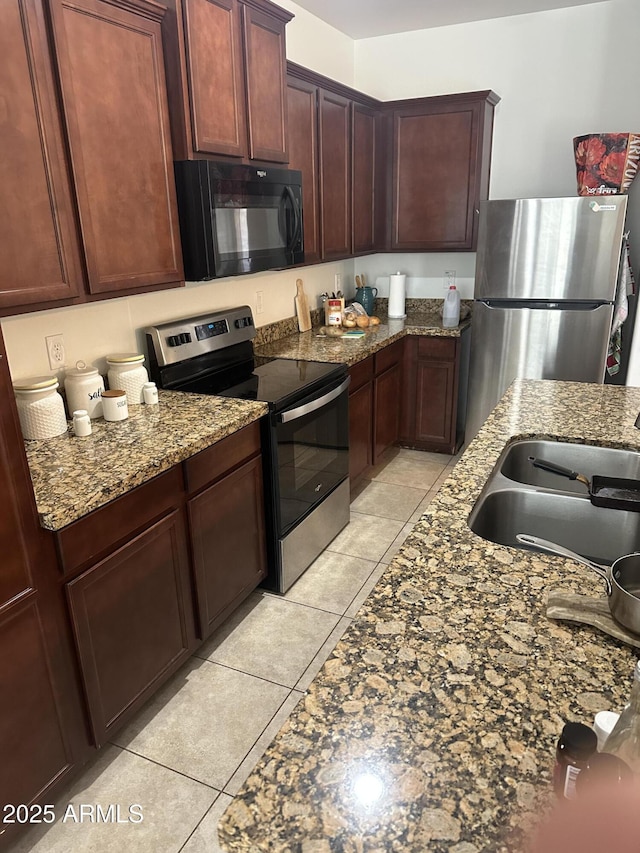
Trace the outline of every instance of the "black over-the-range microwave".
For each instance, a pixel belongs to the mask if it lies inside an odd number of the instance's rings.
[[[282,268],[302,263],[304,259],[302,210],[302,176],[300,171],[202,160],[176,161],[175,170],[180,227],[186,280],[194,281]]]

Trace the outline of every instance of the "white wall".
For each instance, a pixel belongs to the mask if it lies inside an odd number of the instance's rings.
[[[352,39],[315,16],[291,0],[277,0],[277,4],[293,13],[295,17],[287,26],[286,36],[287,46],[287,59],[353,88],[355,77],[355,43]]]
[[[499,198],[576,195],[572,138],[590,132],[640,132],[640,102],[635,45],[640,37],[640,0],[607,0],[602,3],[361,40],[355,44],[356,66],[355,87],[383,100],[492,89],[502,98],[495,111],[490,197]],[[462,295],[467,295],[472,255],[435,255],[401,256],[402,271],[415,277],[413,287],[423,296],[442,296],[442,270],[463,268]],[[640,284],[640,176],[630,190],[628,225],[631,232],[632,263]],[[631,354],[628,384],[640,385],[640,321]]]

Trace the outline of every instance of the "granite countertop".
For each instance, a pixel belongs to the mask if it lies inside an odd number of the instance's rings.
[[[406,319],[389,319],[382,313],[380,325],[366,330],[364,337],[348,339],[320,335],[317,328],[307,332],[293,334],[268,343],[261,343],[256,346],[257,355],[269,356],[299,360],[345,363],[350,366],[364,359],[397,340],[408,335],[417,335],[445,337],[459,337],[462,331],[470,324],[470,320],[465,320],[457,327],[450,329],[443,328],[441,316],[435,311],[409,311]]]
[[[25,446],[41,525],[48,530],[58,530],[238,430],[267,413],[267,404],[189,393],[160,391],[160,406],[130,406],[128,420],[110,424],[100,419],[92,421],[93,433],[86,438],[74,437],[70,424],[66,434],[46,441],[26,441]],[[438,311],[412,310],[406,320],[388,320],[382,312],[383,323],[374,330],[368,330],[364,338],[350,341],[317,336],[317,331],[293,334],[256,346],[256,354],[300,360],[354,364],[407,334],[422,334],[458,337],[468,321],[453,329],[443,329]]]
[[[640,389],[546,381],[517,380],[473,441],[360,610],[333,653],[220,821],[219,834],[224,850],[289,853],[381,853],[386,850],[407,853],[478,853],[525,849],[525,836],[553,801],[550,785],[556,743],[565,720],[591,723],[596,710],[621,708],[628,697],[636,655],[631,648],[588,626],[550,621],[544,611],[550,587],[601,597],[602,583],[574,561],[497,545],[472,534],[466,521],[504,446],[517,438],[539,436],[640,450],[640,432],[633,426],[640,407]]]
[[[25,441],[26,451],[41,525],[48,530],[58,530],[263,416],[267,411],[267,404],[189,393],[160,391],[158,406],[135,405],[129,406],[129,419],[118,422],[92,421],[92,435],[81,438],[74,436],[70,427],[67,433],[53,439]]]

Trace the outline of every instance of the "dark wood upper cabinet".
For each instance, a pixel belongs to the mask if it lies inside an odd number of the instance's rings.
[[[205,155],[288,163],[287,130],[285,27],[293,15],[267,0],[168,0],[168,9],[163,26],[173,143],[176,159],[193,159]]]
[[[271,13],[267,14],[251,3],[242,2],[245,53],[249,146],[250,159],[287,163],[289,159],[287,140],[286,55],[285,50],[285,25],[288,18],[276,17]]]
[[[321,210],[321,257],[326,260],[342,258],[350,256],[352,247],[351,230],[351,146],[350,123],[351,101],[341,96],[320,88],[318,97],[319,109],[320,204]]]
[[[488,197],[493,109],[498,99],[494,93],[486,91],[467,95],[444,96],[397,102],[393,105],[393,196],[390,249],[399,250],[474,250],[477,238],[477,212],[480,200]]]
[[[0,6],[0,92],[0,132],[2,136],[2,156],[0,160],[0,310],[16,306],[56,300],[69,300],[83,291],[83,274],[70,180],[65,159],[62,129],[55,95],[51,61],[40,0],[5,0]]]
[[[288,132],[289,164],[291,169],[302,171],[304,237],[305,264],[320,261],[320,222],[318,156],[317,86],[289,75],[287,88],[288,102]]]
[[[376,187],[376,165],[379,155],[376,134],[379,113],[361,104],[353,103],[352,114],[352,209],[353,255],[376,251],[376,214],[377,210]]]
[[[145,0],[73,0],[50,0],[61,88],[87,267],[90,292],[100,294],[144,289],[177,282],[183,278],[160,25],[163,8]]]
[[[244,101],[244,78],[239,5],[235,0],[186,0],[180,7],[184,23],[184,36],[188,74],[193,143],[193,149],[198,152],[245,157],[247,153],[247,143]]]

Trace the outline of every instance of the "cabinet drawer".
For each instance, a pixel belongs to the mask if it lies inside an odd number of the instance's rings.
[[[349,393],[352,394],[363,385],[372,380],[374,373],[374,358],[371,356],[349,368],[349,374],[351,378],[351,383]]]
[[[404,340],[400,340],[386,347],[375,354],[375,374],[378,375],[397,363],[402,359],[402,355]]]
[[[177,505],[180,501],[183,489],[182,472],[180,465],[176,465],[167,472],[140,486],[64,528],[56,534],[57,543],[62,571],[67,575],[108,553],[138,530],[147,527],[149,523]]]
[[[256,421],[187,460],[184,464],[187,493],[191,495],[213,482],[252,456],[260,452],[261,447],[260,436],[260,422]]]
[[[447,360],[454,360],[456,351],[456,339],[452,338],[438,337],[420,337],[418,343],[418,358],[423,358]]]

